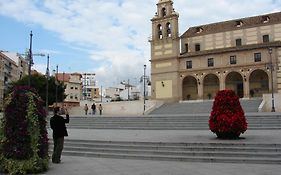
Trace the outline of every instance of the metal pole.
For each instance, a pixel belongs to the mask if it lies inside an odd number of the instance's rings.
[[[102,85],[101,88],[101,93],[100,91],[101,97],[101,104],[102,102]]]
[[[64,92],[62,95],[62,107],[64,110]],[[64,87],[64,80],[65,72],[63,72],[63,89]]]
[[[59,84],[58,79],[58,64],[56,67],[56,75],[55,79],[56,77],[55,83],[56,81],[55,85],[56,83],[56,89],[55,94],[56,92],[55,97],[56,101],[56,105],[57,107],[58,99],[58,82]]]
[[[47,57],[47,61],[46,76],[46,112],[48,115],[48,105],[49,107],[48,102],[48,96],[49,96],[48,92],[49,86],[49,81],[48,83],[49,79],[49,54]]]
[[[129,83],[130,83],[128,78],[128,102],[130,99],[129,91],[130,87]]]
[[[29,61],[28,74],[28,86],[31,87],[31,67],[33,63],[32,54],[32,39],[33,35],[31,30],[30,35],[30,44],[28,56]]]
[[[146,70],[146,65],[144,65],[144,75],[143,79],[144,83],[144,109],[143,114],[145,114],[146,105],[145,103],[146,101],[145,102],[146,98],[146,87],[145,89],[146,83],[145,84],[146,78],[146,74],[145,76]]]
[[[274,89],[273,85],[274,87],[273,82],[273,69],[272,54],[272,48],[269,48],[270,60],[270,64],[271,78],[271,86],[272,90],[271,88],[272,102],[272,107],[271,112],[275,112],[274,99]]]

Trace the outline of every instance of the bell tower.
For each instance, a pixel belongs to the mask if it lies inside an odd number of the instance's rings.
[[[179,83],[178,74],[178,63],[179,65],[178,57],[180,52],[179,48],[180,42],[179,35],[178,22],[179,14],[173,9],[173,0],[159,0],[157,4],[157,11],[152,19],[152,35],[150,40],[151,46],[151,68],[152,90],[152,98],[167,101],[175,101],[179,100],[179,96],[177,87]]]

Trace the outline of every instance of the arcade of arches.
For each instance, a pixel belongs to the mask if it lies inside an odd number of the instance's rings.
[[[245,71],[244,70],[227,72],[227,71],[222,72],[208,73],[209,74],[204,73],[192,75],[188,75],[182,78],[182,100],[213,99],[215,96],[218,90],[229,89],[234,90],[237,95],[241,98],[246,97],[262,97],[262,94],[268,93],[271,87],[269,87],[269,76],[268,72],[264,70],[258,69],[252,71],[249,69]]]

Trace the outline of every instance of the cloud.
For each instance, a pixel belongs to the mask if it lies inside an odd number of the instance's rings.
[[[147,38],[151,35],[151,19],[156,11],[156,4],[158,0],[151,1],[151,0],[134,1],[130,0],[109,0],[105,1],[97,0],[29,0],[0,0],[0,15],[8,16],[27,24],[36,24],[49,31],[54,32],[71,48],[76,48],[77,52],[86,52],[88,56],[88,60],[94,62],[95,67],[80,70],[95,72],[101,84],[111,85],[117,79],[139,78],[143,72],[143,64],[150,65],[149,61],[150,57],[150,45]],[[268,0],[238,0],[234,1],[220,0],[212,0],[211,4],[209,0],[200,0],[194,1],[178,0],[174,2],[174,8],[180,15],[180,33],[184,33],[187,28],[191,26],[206,24],[226,20],[268,13],[280,9],[280,2]]]

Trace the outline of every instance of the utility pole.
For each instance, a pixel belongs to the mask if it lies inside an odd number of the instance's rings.
[[[31,67],[33,63],[32,54],[32,39],[33,35],[31,30],[30,35],[30,45],[28,55],[29,62],[28,73],[28,86],[31,87]]]

